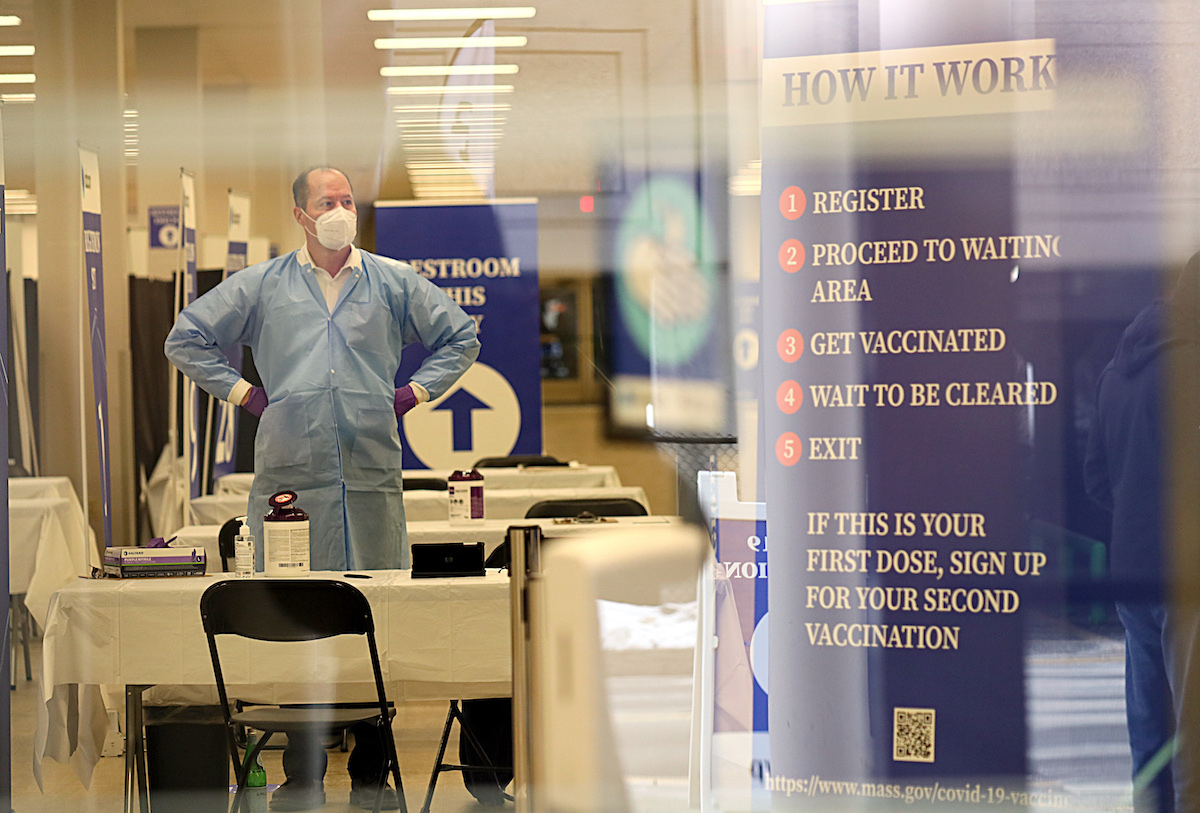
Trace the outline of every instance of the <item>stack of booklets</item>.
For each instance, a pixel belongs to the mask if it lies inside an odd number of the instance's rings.
[[[110,547],[105,549],[103,567],[105,575],[120,578],[135,578],[204,575],[206,570],[206,551],[201,547]]]

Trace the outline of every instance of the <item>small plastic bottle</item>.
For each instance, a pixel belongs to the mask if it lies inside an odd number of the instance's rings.
[[[449,521],[452,525],[484,520],[484,477],[477,469],[454,471],[448,478]]]
[[[266,772],[261,760],[261,751],[251,765],[247,774],[245,784],[245,793],[247,797],[248,808],[251,813],[267,813],[269,808]],[[251,731],[247,731],[246,755],[247,759],[257,742],[257,735]]]
[[[253,578],[255,562],[254,538],[247,523],[242,522],[238,535],[234,538],[235,572],[237,578]]]

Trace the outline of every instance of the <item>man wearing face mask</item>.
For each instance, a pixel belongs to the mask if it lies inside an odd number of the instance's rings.
[[[409,567],[402,492],[401,452],[396,419],[420,402],[443,395],[474,361],[480,351],[474,323],[444,292],[403,263],[354,248],[357,218],[351,185],[345,175],[332,167],[315,167],[299,175],[293,185],[294,217],[306,234],[305,244],[297,250],[237,272],[182,311],[164,346],[168,359],[207,392],[261,416],[255,443],[255,477],[246,511],[257,543],[256,568],[263,569],[262,524],[270,495],[287,489],[298,493],[296,504],[310,515],[310,562],[313,570],[388,569]],[[296,740],[285,752],[284,765],[289,781],[272,797],[272,810],[304,810],[324,804],[325,751],[311,741]],[[353,785],[351,803],[371,808],[381,758],[374,733],[359,738],[349,764]],[[228,364],[224,352],[240,343],[250,347],[264,387],[253,387]],[[405,387],[394,386],[403,347],[422,343],[431,353]],[[388,788],[389,810],[396,807],[396,795]]]

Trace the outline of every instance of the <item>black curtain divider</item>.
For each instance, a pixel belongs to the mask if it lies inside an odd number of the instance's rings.
[[[168,441],[169,421],[169,364],[163,352],[164,341],[173,323],[174,281],[130,277],[129,281],[131,354],[133,374],[135,460],[149,475]],[[235,465],[237,471],[253,471],[253,440],[258,420],[243,410],[238,410],[239,431]],[[219,269],[198,271],[198,293],[202,295],[219,283],[223,275]],[[249,350],[244,350],[243,375],[253,384],[260,384]],[[208,398],[201,398],[200,431],[203,438]],[[177,403],[177,416],[182,420],[182,376]],[[182,454],[182,430],[175,454]]]
[[[130,332],[135,463],[148,478],[168,440],[169,380],[169,366],[163,352],[164,341],[173,323],[173,308],[174,282],[129,276]]]
[[[25,309],[27,365],[31,407],[31,422],[36,447],[40,449],[39,380],[38,355],[39,351],[38,320],[38,289],[36,279],[23,279]],[[9,430],[9,457],[15,459],[27,473],[33,471],[32,461],[24,460],[22,456],[22,437],[14,382],[10,379],[8,420]],[[8,342],[6,350],[6,370],[13,371],[13,356],[15,325],[12,316],[12,298],[6,297],[8,312]],[[11,270],[8,275],[11,283]]]

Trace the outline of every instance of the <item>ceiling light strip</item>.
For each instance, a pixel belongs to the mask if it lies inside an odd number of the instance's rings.
[[[463,76],[508,75],[519,73],[519,67],[515,64],[495,64],[493,65],[462,65],[440,66],[384,66],[380,68],[380,75],[386,77],[443,76]]]
[[[478,119],[467,119],[463,118],[455,121],[446,120],[448,122],[416,125],[412,125],[407,122],[397,122],[396,125],[400,130],[417,134],[425,134],[446,131],[453,129],[461,132],[465,129],[470,132],[483,131],[502,131],[502,125],[496,122],[482,121]]]
[[[523,36],[474,36],[470,37],[419,37],[375,38],[374,47],[380,50],[417,50],[495,47],[493,48],[524,47],[527,43],[527,38]]]
[[[481,143],[489,140],[494,142],[503,135],[502,131],[490,131],[485,133],[462,133],[454,134],[450,133],[412,132],[402,132],[401,137],[405,144],[438,143],[452,142]]]
[[[460,166],[428,167],[418,161],[410,161],[407,165],[410,174],[429,175],[438,175],[447,173],[454,174],[473,174],[483,172],[491,172],[495,170],[495,165],[486,165],[464,164]]]
[[[475,116],[468,113],[463,113],[456,119],[470,125],[479,124],[502,124],[508,120],[504,117]],[[439,118],[419,119],[410,119],[400,118],[395,120],[397,126],[408,127],[406,126],[420,127],[432,125],[446,125],[447,121]]]
[[[436,171],[432,171],[417,169],[409,169],[408,173],[414,180],[418,180],[423,183],[431,183],[440,179],[447,179],[452,181],[464,179],[462,177],[474,177],[475,175],[486,174],[488,170],[465,169],[460,173],[447,169],[440,169]]]
[[[435,112],[456,109],[457,105],[434,104],[430,105],[419,105],[403,105],[393,106],[392,111],[399,114],[412,113],[422,113]],[[486,111],[491,112],[503,112],[511,110],[511,105],[504,103],[494,104],[472,104],[471,113]]]
[[[444,94],[463,95],[472,95],[484,93],[511,93],[515,88],[511,85],[486,85],[444,86],[397,86],[387,87],[386,92],[390,95],[440,95]]]
[[[527,7],[461,8],[376,9],[367,10],[367,18],[372,21],[417,21],[495,19],[527,19],[535,16],[537,8]]]

